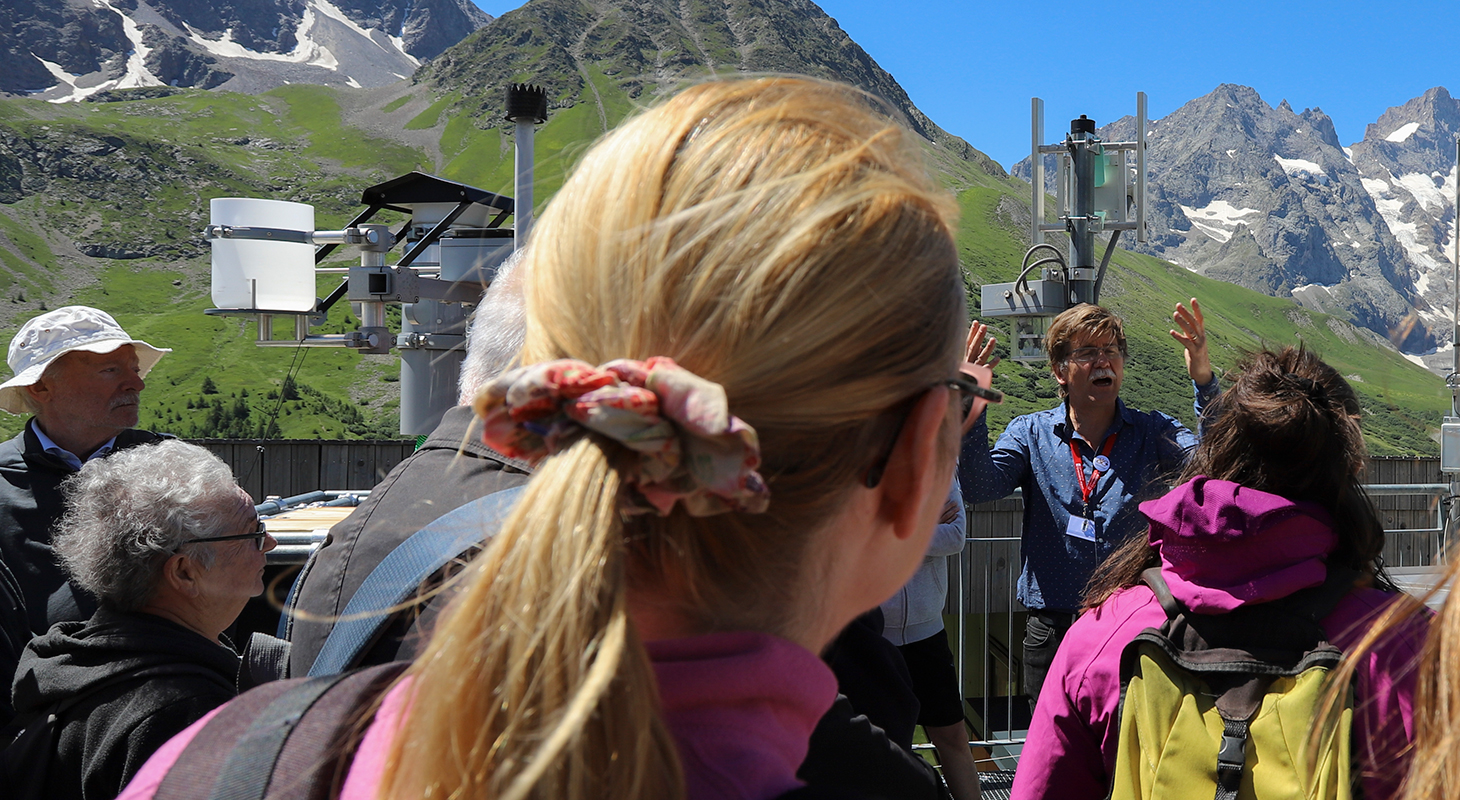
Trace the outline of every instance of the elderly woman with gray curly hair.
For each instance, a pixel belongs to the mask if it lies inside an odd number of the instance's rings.
[[[61,622],[30,642],[21,660],[13,691],[18,723],[50,724],[54,732],[42,797],[113,798],[160,744],[235,695],[241,658],[223,635],[251,598],[262,593],[265,553],[276,545],[256,514],[251,498],[238,487],[228,467],[205,449],[173,439],[130,449],[89,463],[64,486],[68,506],[55,535],[54,546],[73,582],[98,598],[98,611],[86,622]]]

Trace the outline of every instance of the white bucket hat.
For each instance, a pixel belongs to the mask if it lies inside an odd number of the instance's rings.
[[[109,314],[93,308],[82,306],[67,306],[48,312],[25,323],[11,342],[7,360],[16,375],[0,385],[0,409],[15,414],[26,414],[30,411],[23,399],[24,387],[35,384],[49,365],[63,354],[78,350],[101,354],[110,353],[125,345],[134,345],[140,364],[140,374],[144,377],[163,355],[172,351],[166,348],[157,348],[145,342],[131,338]]]

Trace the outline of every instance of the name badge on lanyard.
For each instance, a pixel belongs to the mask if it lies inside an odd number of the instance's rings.
[[[1096,525],[1093,520],[1084,518],[1079,516],[1072,515],[1069,519],[1065,533],[1070,536],[1091,542],[1095,542]]]
[[[1087,482],[1084,472],[1084,464],[1075,439],[1071,437],[1070,444],[1073,463],[1084,509],[1084,516],[1071,514],[1065,533],[1070,536],[1095,543],[1097,527],[1090,501],[1100,478],[1111,466],[1109,456],[1116,438],[1116,433],[1112,432],[1106,439],[1100,452],[1092,461],[1092,472]]]

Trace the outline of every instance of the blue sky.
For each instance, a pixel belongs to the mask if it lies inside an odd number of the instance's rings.
[[[1374,1],[1251,0],[1033,4],[1016,0],[914,0],[891,4],[853,0],[818,0],[820,6],[893,77],[934,121],[1008,167],[1029,153],[1029,97],[1042,96],[1046,105],[1045,141],[1058,141],[1071,119],[1085,113],[1102,124],[1135,111],[1135,92],[1148,93],[1151,118],[1158,118],[1225,82],[1253,86],[1271,106],[1286,98],[1296,110],[1318,105],[1332,118],[1344,146],[1362,139],[1365,127],[1386,110],[1439,85],[1460,93],[1460,59],[1455,58],[1456,3],[1427,0]],[[511,0],[473,0],[494,17],[524,4]]]

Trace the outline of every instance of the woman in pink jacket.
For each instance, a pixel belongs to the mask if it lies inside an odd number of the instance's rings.
[[[1352,747],[1366,800],[1393,797],[1405,773],[1407,747],[1413,736],[1414,663],[1423,644],[1427,615],[1413,615],[1378,641],[1359,643],[1388,606],[1401,598],[1381,568],[1383,530],[1358,481],[1365,461],[1358,400],[1349,384],[1330,366],[1302,348],[1252,354],[1239,366],[1235,384],[1219,400],[1176,489],[1139,507],[1150,521],[1149,539],[1137,538],[1114,554],[1086,592],[1086,608],[1059,649],[1038,702],[1014,783],[1015,800],[1101,798],[1109,795],[1120,717],[1120,657],[1126,645],[1144,629],[1161,626],[1167,616],[1139,575],[1147,568],[1159,566],[1173,596],[1196,614],[1215,614],[1284,597],[1324,581],[1330,564],[1356,570],[1361,577],[1321,624],[1330,641],[1344,650],[1356,681]]]

